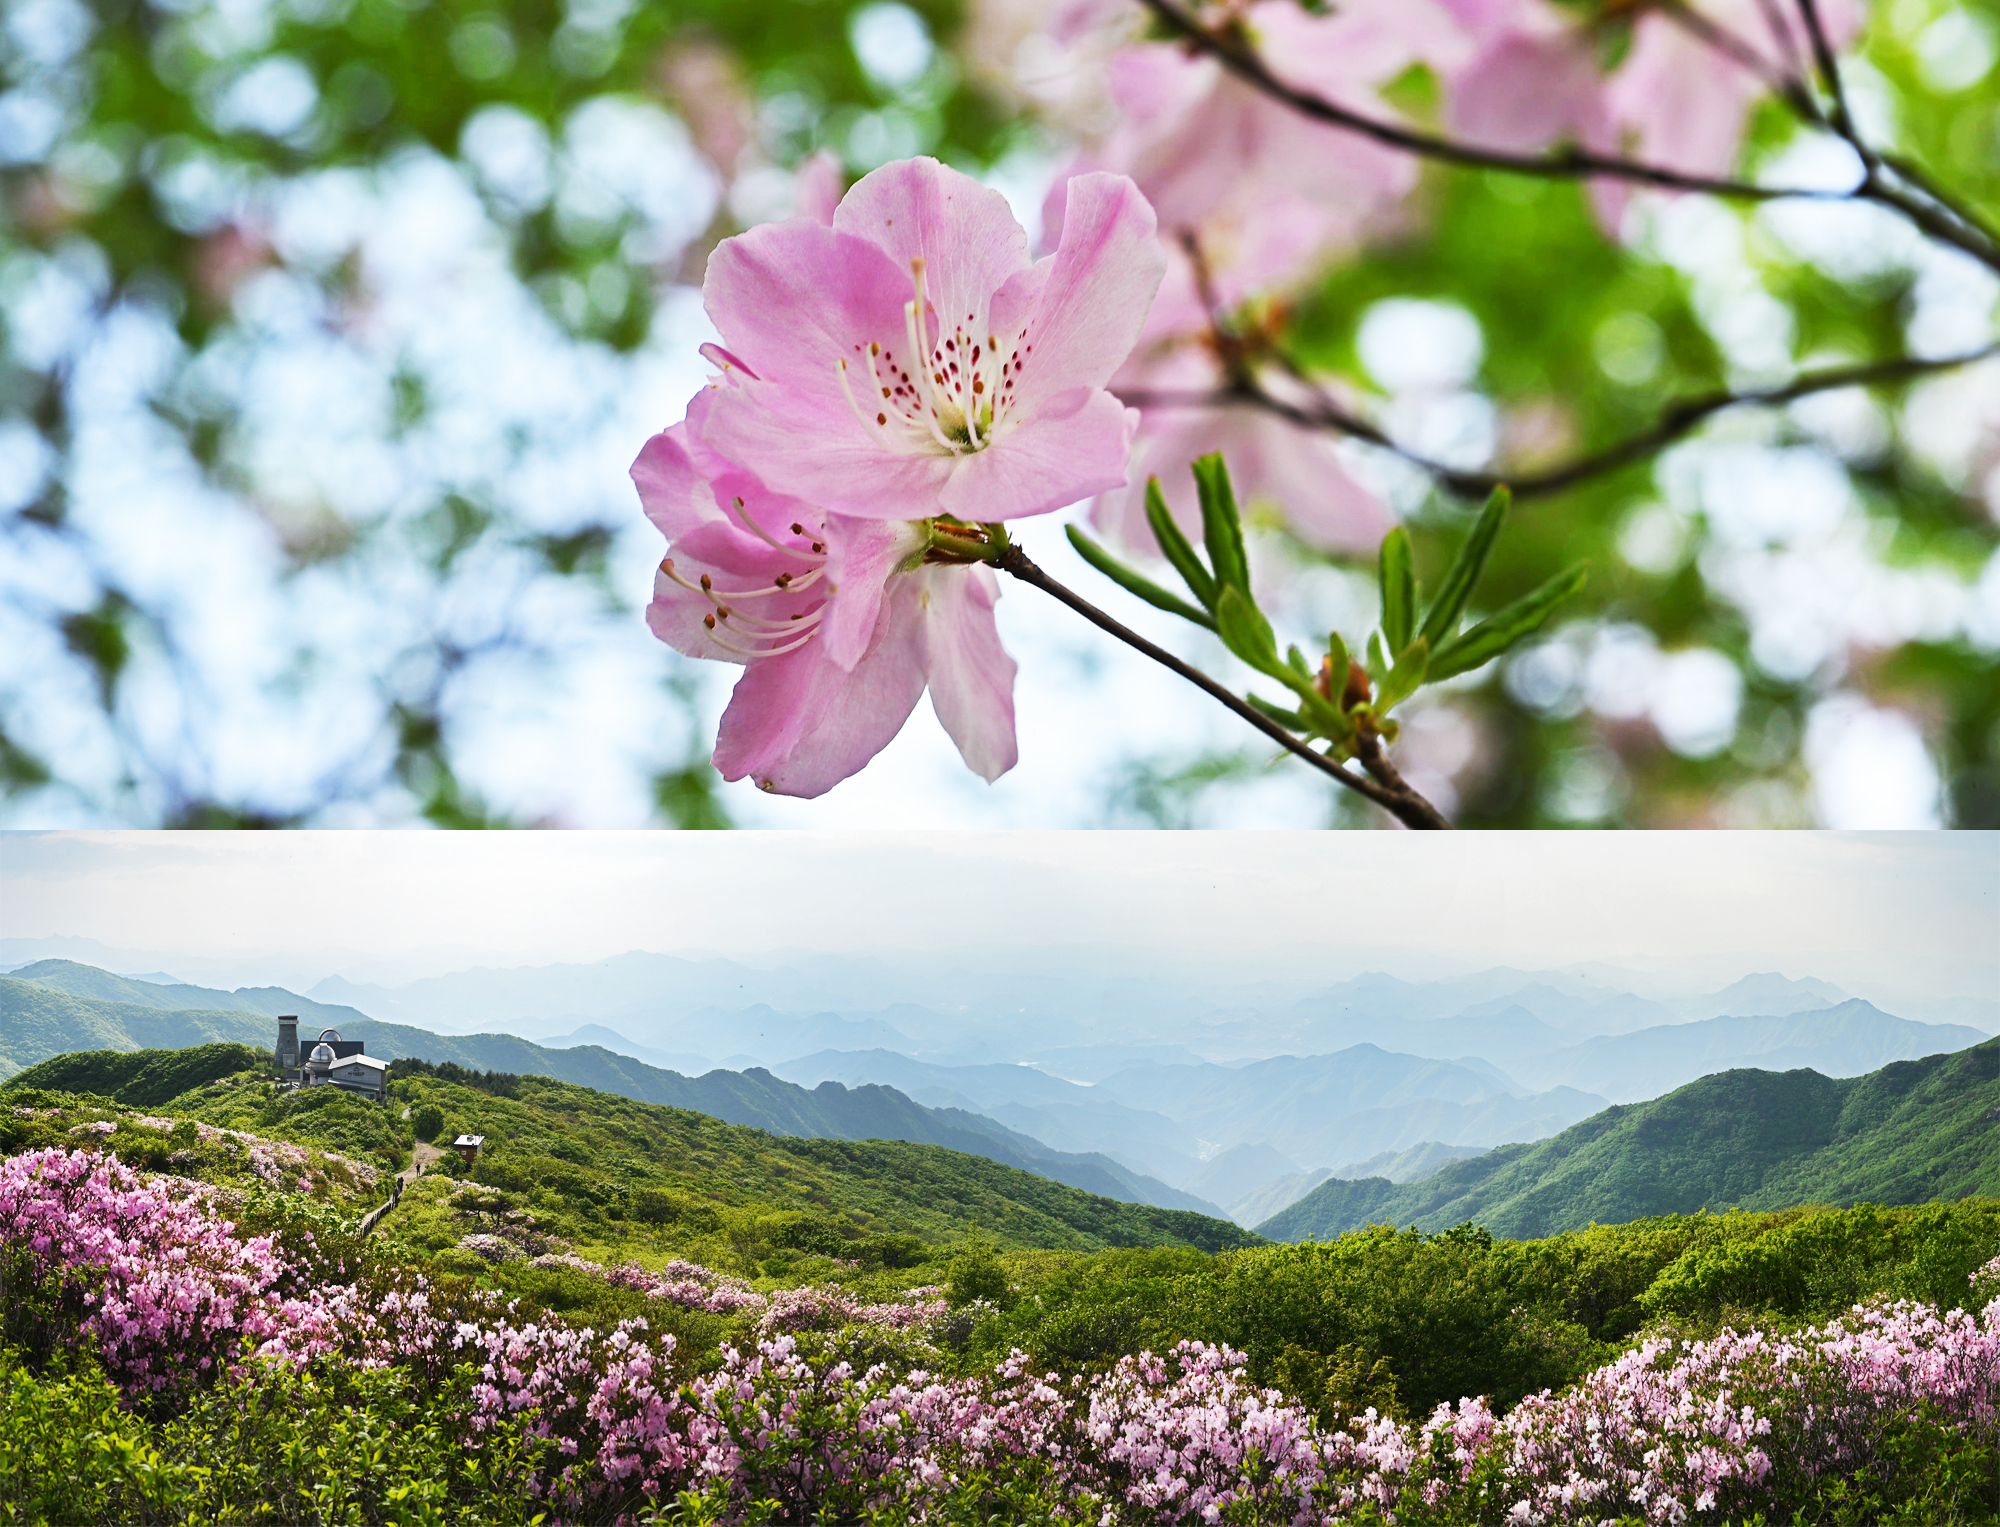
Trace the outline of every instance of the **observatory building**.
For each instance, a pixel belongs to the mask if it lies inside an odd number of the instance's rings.
[[[385,1100],[387,1062],[365,1055],[365,1041],[344,1041],[335,1029],[325,1029],[302,1057],[296,1016],[280,1016],[275,1058],[280,1068],[291,1074],[300,1087],[332,1085],[379,1102]]]

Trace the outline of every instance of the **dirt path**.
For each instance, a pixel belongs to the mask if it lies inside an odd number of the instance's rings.
[[[446,1152],[440,1148],[422,1141],[416,1141],[413,1146],[411,1165],[397,1175],[392,1186],[390,1199],[363,1218],[357,1232],[361,1236],[367,1236],[384,1216],[399,1202],[402,1191],[417,1180],[426,1169],[444,1157]]]

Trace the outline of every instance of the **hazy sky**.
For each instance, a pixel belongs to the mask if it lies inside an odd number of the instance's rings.
[[[0,939],[83,936],[114,947],[217,958],[321,955],[416,956],[436,968],[594,959],[632,949],[749,955],[782,948],[877,951],[988,945],[1114,944],[1179,956],[1244,949],[1315,948],[1358,968],[1397,955],[1537,967],[1586,960],[1654,962],[1742,952],[1771,969],[1869,953],[1950,980],[1991,960],[2000,927],[2000,837],[1990,834],[1567,834],[1467,833],[465,834],[334,833],[238,834],[0,834]]]

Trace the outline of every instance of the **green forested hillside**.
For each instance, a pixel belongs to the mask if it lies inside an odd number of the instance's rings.
[[[366,1016],[351,1007],[329,1006],[280,987],[244,988],[228,991],[189,985],[169,985],[121,976],[80,962],[51,958],[10,972],[11,979],[28,981],[75,997],[171,1010],[238,1011],[274,1016],[285,1013],[299,1017],[303,1025],[342,1027]]]
[[[1531,1237],[1651,1216],[1734,1206],[1769,1210],[1807,1203],[1908,1203],[2000,1193],[2000,1039],[1948,1055],[1898,1062],[1861,1077],[1835,1081],[1811,1071],[1734,1070],[1703,1078],[1652,1102],[1611,1108],[1537,1145],[1511,1145],[1400,1187],[1382,1179],[1330,1180],[1258,1227],[1268,1237],[1288,1241],[1330,1237],[1375,1221],[1438,1228],[1473,1220],[1500,1236]]]
[[[275,1040],[275,1025],[271,1018],[244,1011],[174,1010],[74,996],[31,981],[0,977],[0,1077],[10,1076],[38,1062],[60,1054],[88,1050],[175,1049],[221,1041],[245,1043],[267,1049]]]
[[[82,1090],[216,1125],[327,1148],[389,1166],[406,1163],[419,1128],[446,1140],[461,1132],[485,1134],[489,1150],[469,1175],[506,1196],[566,1239],[600,1246],[641,1233],[674,1249],[731,1262],[771,1242],[882,1256],[885,1237],[942,1246],[977,1230],[1005,1247],[1193,1246],[1212,1251],[1258,1243],[1259,1237],[1223,1220],[1094,1195],[991,1160],[931,1145],[885,1140],[860,1142],[787,1138],[692,1111],[638,1101],[538,1076],[447,1077],[399,1066],[388,1108],[327,1088],[285,1093],[272,1088],[261,1055],[225,1045],[176,1054],[63,1056],[11,1081],[0,1094],[11,1098]],[[159,1095],[174,1075],[194,1082],[177,1096]]]
[[[61,1055],[41,1062],[10,1079],[9,1087],[99,1096],[137,1107],[159,1106],[221,1078],[264,1070],[266,1053],[245,1044],[217,1043],[170,1050],[96,1051]]]

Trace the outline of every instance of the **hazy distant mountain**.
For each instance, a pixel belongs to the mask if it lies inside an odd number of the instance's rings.
[[[1482,1148],[1445,1145],[1435,1141],[1426,1141],[1402,1151],[1381,1153],[1364,1161],[1350,1164],[1334,1169],[1330,1176],[1350,1180],[1379,1177],[1398,1184],[1421,1180],[1451,1162],[1469,1159],[1486,1153]]]
[[[1602,1094],[1616,1103],[1653,1098],[1706,1074],[1747,1066],[1770,1070],[1808,1068],[1833,1077],[1857,1076],[1894,1061],[1962,1050],[1987,1036],[1970,1027],[1916,1023],[1889,1015],[1858,998],[1835,1005],[1776,1017],[1729,1016],[1653,1028],[1622,1036],[1597,1038],[1560,1052],[1541,1063],[1522,1063],[1518,1069],[1538,1086],[1567,1085]]]
[[[1644,1216],[1728,1208],[1771,1209],[1801,1204],[1908,1203],[2000,1193],[2000,1039],[1957,1052],[1894,1063],[1860,1078],[1832,1079],[1813,1071],[1732,1070],[1706,1077],[1648,1103],[1613,1107],[1537,1144],[1506,1146],[1400,1187],[1384,1179],[1330,1180],[1256,1227],[1274,1239],[1326,1238],[1374,1221],[1439,1229],[1471,1219],[1502,1237],[1539,1237],[1596,1223],[1620,1223]]]
[[[1376,1044],[1399,1053],[1438,1059],[1458,1059],[1470,1055],[1504,1068],[1517,1056],[1539,1057],[1579,1041],[1580,1035],[1550,1025],[1510,997],[1494,999],[1489,1011],[1437,1018],[1414,1018],[1387,1024],[1352,1011],[1330,1016],[1314,1002],[1300,1003],[1293,1013],[1303,1020],[1298,1026],[1303,1048],[1324,1054],[1360,1044]]]
[[[1280,1057],[1243,1066],[1139,1066],[1107,1078],[1099,1087],[1123,1101],[1160,1112],[1191,1129],[1200,1140],[1225,1145],[1262,1142],[1296,1161],[1350,1161],[1432,1140],[1456,1145],[1485,1146],[1552,1133],[1601,1108],[1604,1100],[1565,1088],[1523,1097],[1483,1069],[1388,1052],[1374,1045],[1357,1045],[1330,1055]]]
[[[699,1074],[716,1067],[716,1057],[690,1052],[672,1052],[638,1044],[604,1025],[588,1024],[563,1035],[552,1036],[539,1041],[545,1048],[558,1049],[594,1045],[664,1068],[690,1074]]]
[[[942,1066],[878,1049],[862,1052],[823,1051],[772,1067],[776,1074],[806,1086],[833,1079],[852,1085],[874,1082],[892,1085],[927,1106],[960,1108],[982,1113],[1052,1148],[1069,1152],[1100,1152],[1132,1165],[1137,1170],[1215,1200],[1215,1195],[1189,1185],[1199,1165],[1198,1143],[1186,1128],[1160,1113],[1133,1107],[1099,1090],[1023,1065]]]
[[[1548,1029],[1551,1047],[1594,1035],[1617,1034],[1676,1020],[1676,1013],[1664,1004],[1624,992],[1575,993],[1538,981],[1508,995],[1466,1007],[1454,1022],[1476,1024],[1525,1012]]]
[[[1682,1021],[1697,1021],[1720,1016],[1780,1016],[1836,1005],[1849,1000],[1847,992],[1816,978],[1791,979],[1775,972],[1748,975],[1719,991],[1674,1005]]]
[[[1265,1221],[1306,1196],[1332,1176],[1331,1169],[1321,1167],[1308,1172],[1292,1174],[1274,1179],[1255,1191],[1236,1201],[1226,1205],[1233,1220],[1247,1228]]]
[[[1141,1064],[1201,1064],[1205,1057],[1185,1044],[1133,1043],[1108,1042],[1086,1046],[1072,1044],[1034,1050],[1025,1057],[1050,1074],[1082,1084],[1094,1084],[1119,1071]]]
[[[1183,1184],[1189,1191],[1228,1207],[1256,1194],[1275,1181],[1300,1175],[1300,1169],[1295,1162],[1266,1144],[1242,1144],[1223,1150],[1201,1164],[1198,1171]]]

